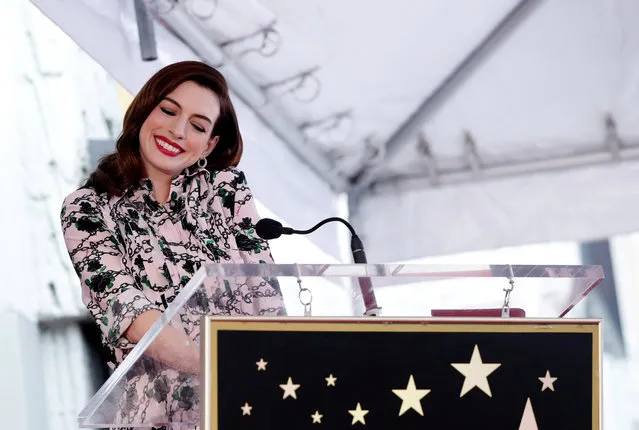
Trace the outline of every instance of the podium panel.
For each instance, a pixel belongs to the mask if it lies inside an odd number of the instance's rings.
[[[480,319],[382,319],[360,318],[341,319],[307,318],[302,320],[232,319],[208,317],[204,324],[204,362],[202,430],[312,428],[317,424],[330,428],[349,428],[356,425],[371,429],[475,428],[518,429],[557,428],[600,429],[601,378],[600,345],[600,322],[591,320]]]
[[[202,350],[201,339],[213,318],[230,319],[253,327],[252,318],[262,318],[261,312],[270,308],[272,298],[263,292],[282,290],[285,301],[303,303],[303,312],[278,319],[279,324],[299,321],[302,315],[321,316],[330,319],[349,318],[348,325],[339,327],[363,328],[374,322],[403,320],[403,327],[426,328],[432,326],[443,327],[442,320],[451,322],[462,316],[468,327],[490,327],[496,333],[484,332],[477,354],[492,354],[482,346],[493,344],[500,348],[510,345],[512,354],[535,357],[531,345],[544,351],[551,346],[573,357],[575,352],[557,340],[547,344],[532,340],[545,330],[553,334],[571,320],[563,319],[604,278],[601,266],[484,265],[466,266],[392,264],[285,265],[267,264],[211,264],[201,267],[178,294],[168,299],[163,314],[128,354],[79,414],[79,425],[84,428],[163,427],[176,430],[191,430],[201,425],[202,397],[210,395],[201,384],[202,371],[198,371],[197,352],[188,356],[196,347]],[[453,348],[462,334],[437,335],[424,329],[424,339],[412,340],[416,347],[423,344],[445,353],[450,348],[460,355],[463,351]],[[235,383],[221,379],[225,391],[215,392],[220,399],[239,391],[240,385],[247,383],[239,373]],[[518,332],[498,334],[502,327],[511,331],[518,320],[525,328],[537,324],[545,329],[535,333]],[[371,359],[391,347],[400,353],[404,345],[379,341],[376,350],[369,349]],[[235,351],[226,343],[223,350],[236,360],[253,360],[254,352]],[[173,342],[160,351],[157,346],[165,339],[186,339],[179,333],[187,333],[188,340]],[[305,341],[295,341],[301,351],[307,348]],[[426,388],[432,391],[435,399],[443,389]],[[475,394],[461,395],[464,402]],[[490,325],[476,325],[491,318]],[[584,328],[599,324],[582,322]],[[536,407],[536,398],[531,395],[532,408]],[[123,309],[119,306],[115,316],[121,316]],[[375,376],[371,373],[369,382],[374,383]],[[565,342],[572,342],[572,337],[564,337]],[[414,354],[422,354],[423,350],[415,349]],[[119,342],[115,335],[109,341]],[[363,366],[369,361],[360,358]],[[595,360],[590,350],[591,364]],[[332,350],[327,343],[325,352]],[[525,319],[511,317],[526,315]],[[238,428],[232,425],[219,428]],[[202,358],[211,359],[206,353]]]

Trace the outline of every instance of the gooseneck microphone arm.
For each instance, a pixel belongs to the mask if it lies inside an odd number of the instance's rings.
[[[284,227],[277,221],[267,218],[260,219],[255,227],[257,235],[264,239],[268,240],[277,238],[284,234],[297,234],[304,235],[312,233],[325,224],[331,222],[340,222],[347,226],[351,233],[351,250],[354,263],[359,264],[366,264],[367,260],[363,244],[361,240],[350,223],[339,217],[331,217],[321,221],[311,228],[306,230],[295,230],[288,227]],[[358,278],[358,281],[366,310],[364,315],[375,316],[379,315],[381,309],[377,304],[373,287],[370,277]]]
[[[293,234],[299,234],[304,235],[312,233],[322,226],[330,222],[334,222],[335,221],[340,222],[347,226],[350,231],[352,236],[358,236],[350,223],[343,219],[339,217],[331,217],[321,221],[311,228],[307,230],[296,230],[292,229]]]

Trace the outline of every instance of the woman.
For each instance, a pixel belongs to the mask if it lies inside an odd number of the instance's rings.
[[[68,251],[81,282],[83,301],[102,331],[104,344],[110,355],[109,365],[116,367],[158,318],[201,265],[208,263],[272,263],[268,244],[256,236],[253,228],[258,218],[253,199],[243,173],[235,168],[242,155],[242,140],[225,79],[218,71],[200,62],[182,62],[165,67],[150,79],[135,98],[125,114],[122,133],[116,144],[116,152],[103,158],[84,186],[65,198],[61,214],[61,222]],[[162,422],[198,422],[199,325],[200,315],[285,315],[283,300],[277,283],[258,278],[236,280],[234,285],[207,280],[204,289],[195,294],[171,325],[161,333],[134,370],[128,374],[118,394],[116,422],[129,425]]]

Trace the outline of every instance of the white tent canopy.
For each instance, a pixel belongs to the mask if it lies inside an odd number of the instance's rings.
[[[295,227],[308,227],[320,219],[336,214],[335,198],[343,192],[349,195],[351,218],[367,246],[370,261],[386,261],[555,240],[586,240],[639,230],[639,194],[634,189],[639,176],[637,103],[639,99],[639,3],[632,0],[551,1],[529,0],[384,1],[190,0],[155,0],[146,2],[154,19],[158,61],[141,61],[134,1],[56,0],[31,0],[133,93],[156,69],[178,60],[200,58],[221,69],[231,84],[247,145],[242,167],[257,195],[271,209]],[[338,255],[332,232],[313,236],[325,251]]]

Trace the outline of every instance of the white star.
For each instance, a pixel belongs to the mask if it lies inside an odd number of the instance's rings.
[[[325,379],[327,382],[327,386],[335,386],[335,384],[336,380],[338,379],[331,374],[327,377]]]
[[[353,416],[352,425],[353,425],[358,422],[359,422],[365,425],[365,420],[364,416],[370,411],[366,410],[362,410],[360,403],[357,403],[356,408],[355,410],[349,410],[348,412]]]
[[[269,363],[263,360],[265,359],[261,358],[260,359],[257,363],[256,361],[257,369],[259,371],[266,371],[266,365]]]
[[[413,375],[411,373],[406,389],[392,389],[393,393],[403,400],[400,408],[399,415],[400,416],[410,409],[414,409],[419,414],[423,417],[423,412],[421,404],[421,399],[427,395],[432,390],[428,389],[416,389]]]
[[[543,392],[547,388],[554,392],[554,382],[559,378],[555,377],[551,377],[550,373],[548,369],[544,377],[540,377],[538,378],[542,383],[542,387],[541,391]]]
[[[451,365],[463,375],[465,376],[463,386],[460,395],[462,397],[476,386],[490,397],[492,397],[492,395],[487,378],[493,371],[500,367],[501,363],[483,363],[480,354],[478,346],[475,344],[471,359],[469,363],[451,363]]]
[[[283,395],[283,399],[284,399],[290,396],[291,397],[297,400],[296,391],[300,386],[300,384],[294,384],[291,377],[289,377],[287,383],[285,384],[281,384],[280,386],[284,391]]]
[[[319,414],[319,411],[314,411],[316,412],[312,415],[311,416],[313,421],[311,422],[314,423],[321,423],[321,418],[322,420],[323,415]]]
[[[241,407],[242,411],[242,415],[244,416],[247,415],[251,415],[252,406],[250,406],[247,402]]]

